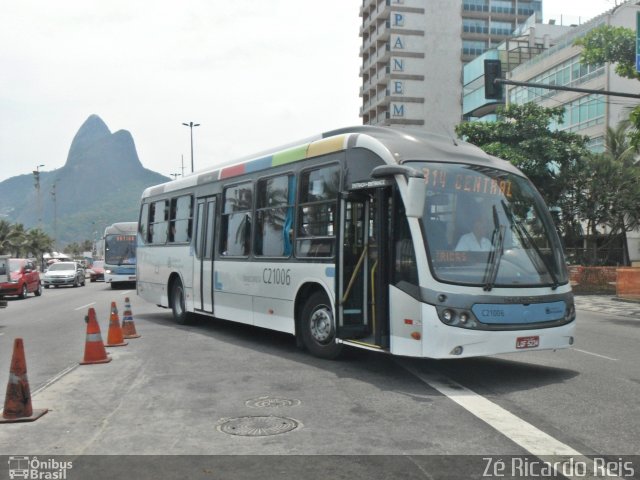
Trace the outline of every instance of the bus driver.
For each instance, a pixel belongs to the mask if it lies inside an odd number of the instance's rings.
[[[487,237],[488,230],[488,225],[483,217],[476,217],[473,224],[472,231],[461,236],[455,248],[456,251],[490,251],[492,246],[490,241]]]

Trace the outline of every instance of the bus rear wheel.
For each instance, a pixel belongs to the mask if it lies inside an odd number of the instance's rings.
[[[176,280],[171,287],[171,304],[174,320],[179,324],[184,325],[189,324],[192,318],[191,314],[185,310],[185,297],[184,288],[180,280]]]
[[[308,351],[315,356],[322,358],[331,359],[337,358],[342,350],[342,345],[336,342],[336,333],[334,317],[330,302],[327,296],[324,292],[317,291],[311,295],[304,305],[301,315],[300,322],[301,334],[303,342]]]

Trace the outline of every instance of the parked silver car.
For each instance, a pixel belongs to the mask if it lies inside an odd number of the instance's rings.
[[[43,275],[41,276],[44,287],[48,288],[51,286],[57,287],[61,285],[71,285],[76,287],[85,285],[85,271],[82,266],[75,262],[58,262],[50,265]]]

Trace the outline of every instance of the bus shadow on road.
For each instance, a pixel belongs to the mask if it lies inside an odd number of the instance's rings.
[[[406,361],[418,370],[441,374],[482,395],[525,391],[543,386],[563,383],[577,376],[579,372],[570,369],[542,365],[525,361],[491,357],[481,357],[450,360],[440,360],[405,358],[400,362],[395,361],[401,357],[349,347],[345,348],[337,360],[327,360],[314,357],[307,352],[298,348],[294,337],[290,334],[225,320],[197,317],[188,326],[174,323],[171,312],[167,311],[137,315],[141,320],[214,338],[220,342],[252,350],[263,354],[275,356],[330,372],[341,378],[354,378],[375,385],[384,390],[401,389],[410,396],[414,394],[417,401],[425,401],[424,384],[401,365]],[[427,397],[441,395],[434,389]]]
[[[169,310],[137,315],[136,318],[159,325],[209,337],[229,345],[250,349],[261,354],[273,356],[329,372],[340,378],[357,379],[371,384],[384,390],[405,389],[414,384],[416,393],[424,393],[424,387],[413,381],[412,375],[395,362],[393,356],[383,353],[374,352],[346,346],[341,354],[335,361],[315,357],[305,350],[297,348],[295,337],[290,334],[225,320],[200,317],[188,325],[180,325],[175,323]]]
[[[571,369],[528,362],[524,359],[509,359],[493,357],[477,357],[457,360],[423,360],[423,367],[433,372],[437,372],[450,378],[481,395],[491,395],[518,392],[566,382],[578,376],[579,372]]]

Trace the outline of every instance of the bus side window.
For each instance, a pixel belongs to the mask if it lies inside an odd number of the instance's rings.
[[[144,243],[149,243],[148,230],[149,204],[145,203],[142,205],[140,214],[138,231],[140,235],[140,237]]]
[[[192,215],[192,195],[185,195],[171,200],[169,218],[169,224],[168,241],[171,243],[186,243],[190,241],[191,237]]]
[[[223,213],[221,217],[221,240],[220,251],[222,256],[248,256],[250,252],[251,236],[251,227],[252,223],[251,212],[253,204],[253,186],[251,182],[244,182],[246,183],[229,187],[224,190],[224,198]]]
[[[283,175],[259,180],[257,185],[256,206],[256,222],[254,246],[255,255],[260,256],[281,257],[291,255],[291,234],[293,219],[294,187],[295,183],[293,175]]]
[[[297,225],[297,233],[296,255],[300,257],[330,257],[334,256],[333,247],[335,241],[336,203],[340,185],[340,168],[336,165],[331,165],[304,172],[301,176]]]
[[[168,218],[168,201],[164,200],[155,202],[151,205],[152,209],[150,212],[150,223],[149,234],[151,238],[151,243],[158,244],[164,244],[167,238]]]

